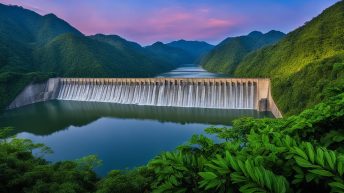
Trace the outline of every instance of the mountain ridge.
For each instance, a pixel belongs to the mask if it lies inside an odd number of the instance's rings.
[[[178,48],[183,50],[193,57],[194,64],[195,63],[199,63],[199,62],[204,55],[211,51],[214,47],[214,46],[204,41],[192,41],[181,39],[179,40],[178,40],[167,43],[167,45],[173,47]]]
[[[158,41],[150,45],[144,47],[148,54],[165,61],[168,62],[177,67],[179,65],[188,64],[193,63],[193,57],[191,54],[180,48],[173,47],[163,43],[163,42]]]
[[[270,45],[275,43],[285,36],[285,34],[278,31],[272,30],[264,34],[258,31],[253,31],[247,35],[235,37],[231,37],[227,38],[221,42],[211,51],[205,56],[201,59],[201,65],[206,69],[213,72],[232,73],[234,72],[237,66],[241,61],[245,57],[251,52],[261,48],[265,46]]]
[[[298,113],[304,109],[310,107],[331,96],[336,92],[344,92],[344,47],[344,1],[340,1],[325,10],[319,15],[295,30],[289,33],[281,41],[274,45],[268,46],[250,54],[241,61],[234,73],[235,76],[244,77],[269,77],[272,81],[272,93],[280,109],[287,114],[294,114]]]
[[[163,58],[152,53],[145,48],[134,42],[129,41],[117,35],[102,35],[86,36],[75,28],[65,21],[59,18],[54,14],[41,15],[35,12],[19,6],[9,6],[0,3],[0,108],[3,109],[18,93],[22,89],[29,83],[33,81],[39,81],[53,76],[66,77],[151,77],[171,70],[177,67],[182,62],[186,62],[177,55],[173,57]],[[186,53],[181,50],[182,55]]]

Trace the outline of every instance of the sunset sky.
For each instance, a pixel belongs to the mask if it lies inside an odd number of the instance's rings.
[[[178,39],[197,40],[202,40],[210,43],[215,44],[229,36],[243,35],[255,30],[266,32],[273,29],[282,31],[287,33],[308,21],[322,12],[322,11],[339,0],[0,0],[1,3],[8,4],[19,5],[42,14],[52,13],[65,20],[85,34],[88,35],[99,33],[110,34],[116,34],[133,41],[136,41],[144,45],[150,44],[158,41],[167,42]]]

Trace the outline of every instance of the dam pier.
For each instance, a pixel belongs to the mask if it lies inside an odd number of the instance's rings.
[[[259,78],[51,78],[45,82],[28,85],[7,108],[11,109],[16,108],[26,105],[44,101],[53,100],[87,101],[98,102],[159,106],[187,107],[196,108],[238,109],[252,109],[260,111],[271,111],[274,116],[278,118],[283,117],[275,103],[271,95],[271,83],[269,79]]]

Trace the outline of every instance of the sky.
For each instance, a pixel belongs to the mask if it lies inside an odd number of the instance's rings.
[[[340,0],[0,0],[0,3],[16,5],[19,5],[32,10],[42,15],[52,13],[66,21],[86,35],[91,35],[99,33],[119,35],[129,40],[138,42],[143,45],[148,45],[157,41],[168,42],[181,39],[205,41],[215,45],[225,38],[234,36],[245,35],[254,30],[265,32],[272,30],[278,30],[286,33],[295,29],[320,14],[323,10],[332,5]]]

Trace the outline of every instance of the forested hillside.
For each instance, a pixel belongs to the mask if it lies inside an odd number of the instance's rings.
[[[138,50],[133,49],[129,47],[117,47],[106,42],[83,36],[76,36],[72,34],[65,34],[57,37],[48,43],[35,50],[35,58],[38,63],[41,64],[40,69],[44,71],[51,71],[56,73],[60,76],[77,77],[151,77],[155,75],[175,68],[174,66],[159,60],[156,58],[145,55]]]
[[[71,25],[52,14],[42,16],[32,11],[16,6],[9,6],[0,4],[0,109],[2,109],[30,82],[37,80],[42,80],[52,76],[67,77],[153,77],[161,73],[166,72],[175,68],[179,65],[193,62],[192,56],[184,50],[177,48],[164,45],[155,45],[145,48],[136,43],[128,41],[116,35],[103,35],[99,34],[92,36],[85,36]]]
[[[257,37],[262,37],[262,33],[254,32],[246,36],[234,38],[229,38],[218,45],[203,59],[202,64],[205,68],[211,71],[227,73],[237,77],[266,77],[271,78],[273,86],[273,96],[284,115],[290,115],[299,113],[305,108],[313,106],[329,96],[333,96],[333,90],[340,90],[344,82],[344,22],[344,2],[340,1],[331,7],[327,9],[321,14],[285,36],[274,31],[268,33],[273,33],[273,38],[267,38],[266,41],[257,41]]]
[[[339,89],[344,83],[344,1],[341,1],[324,11],[321,15],[308,22],[303,26],[290,33],[277,44],[262,49],[247,56],[239,65],[234,74],[241,77],[271,77],[273,86],[273,95],[283,113],[291,114],[298,113],[303,109],[311,106],[330,96],[333,89]]]
[[[133,45],[140,47],[139,45],[125,40],[119,37],[117,39],[122,41],[122,46],[105,42],[98,36],[87,37],[64,21],[51,14],[43,16],[31,11],[15,6],[8,6],[0,4],[0,9],[0,33],[1,49],[0,55],[1,61],[0,72],[52,72],[60,76],[96,76],[100,77],[107,76],[127,76],[131,77],[136,76],[143,77],[147,77],[175,68],[153,57],[145,55],[136,49],[130,49]],[[75,74],[77,69],[81,74]]]
[[[214,46],[209,44],[205,42],[199,41],[193,41],[181,40],[177,40],[179,41],[174,41],[166,44],[169,46],[181,49],[188,53],[192,56],[193,63],[199,63],[202,57],[210,52],[214,47]]]
[[[270,45],[275,43],[285,36],[285,34],[281,32],[277,31],[271,31],[265,34],[255,31],[246,36],[232,37],[228,38],[215,47],[212,51],[204,56],[201,61],[201,65],[206,69],[210,71],[216,72],[229,73],[233,73],[238,65],[244,57],[251,52],[265,46]]]
[[[190,53],[186,52],[182,49],[170,46],[161,42],[157,42],[153,44],[145,47],[145,48],[149,54],[162,60],[170,61],[171,63],[175,65],[180,64],[190,64],[194,62],[193,60],[194,60],[193,56]]]
[[[93,39],[107,43],[115,47],[121,51],[121,53],[130,57],[138,59],[145,60],[152,58],[155,59],[151,61],[157,63],[157,65],[161,64],[166,66],[175,68],[183,64],[186,64],[193,60],[191,55],[187,51],[169,46],[160,42],[154,44],[149,46],[143,47],[137,43],[128,41],[118,36],[114,35],[108,35],[96,34],[98,35],[90,36]],[[138,55],[133,55],[133,51]]]
[[[55,37],[62,34],[68,33],[77,36],[81,36],[83,34],[62,20],[61,20],[51,13],[45,16],[41,16],[32,11],[15,6],[7,6],[0,3],[0,109],[3,109],[30,81],[39,81],[55,75],[53,72],[39,72],[38,68],[40,65],[36,63],[34,56],[34,52],[36,48],[45,44]]]
[[[81,32],[80,32],[62,20],[61,20],[52,14],[41,16],[32,11],[15,6],[8,6],[0,4],[0,72],[28,72],[36,70],[34,64],[35,64],[32,53],[36,47],[44,44],[59,35],[66,33],[70,33],[78,36],[82,36]]]

